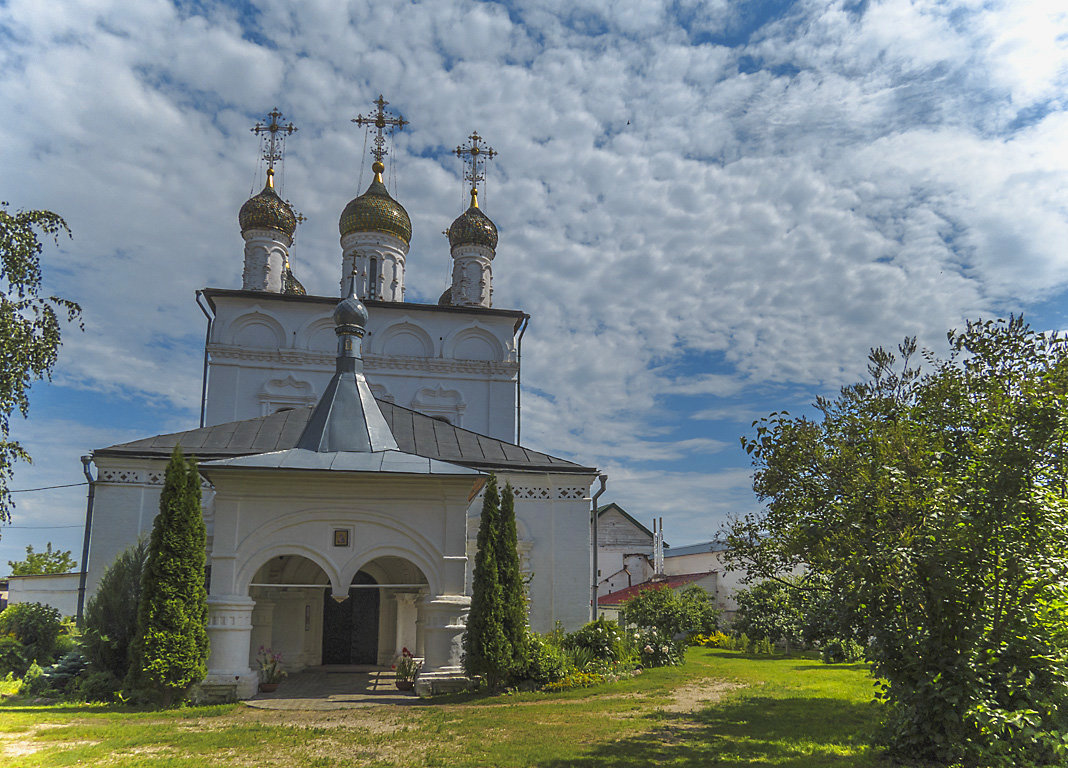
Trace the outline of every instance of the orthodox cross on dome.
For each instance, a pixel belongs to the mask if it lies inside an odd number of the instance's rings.
[[[386,147],[386,134],[392,135],[396,130],[403,130],[404,126],[410,124],[400,115],[394,115],[384,109],[389,104],[381,95],[373,102],[377,107],[376,113],[365,117],[362,113],[350,121],[362,127],[373,127],[377,133],[373,141],[373,146],[371,153],[377,163],[381,164],[388,151]]]
[[[486,145],[484,140],[476,131],[471,134],[466,145],[457,146],[453,153],[459,157],[464,164],[463,178],[472,183],[472,196],[476,195],[478,182],[485,180],[485,163],[498,154],[493,148]]]
[[[285,138],[298,130],[296,126],[291,122],[287,125],[283,125],[280,121],[284,120],[284,115],[275,108],[265,116],[269,118],[269,122],[258,122],[250,131],[261,137],[263,145],[263,159],[267,162],[269,171],[273,173],[276,162],[283,159]]]

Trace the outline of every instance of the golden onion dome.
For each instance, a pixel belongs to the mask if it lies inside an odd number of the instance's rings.
[[[295,276],[292,271],[288,263],[285,265],[285,273],[283,279],[283,294],[304,296],[308,293],[305,288]]]
[[[274,189],[273,178],[273,169],[268,169],[266,185],[262,191],[245,202],[239,213],[239,221],[242,232],[254,229],[271,229],[279,231],[290,237],[294,234],[297,223],[295,215],[289,205],[278,196]]]
[[[496,226],[478,207],[477,190],[472,188],[471,206],[462,214],[453,221],[447,233],[451,247],[473,244],[485,246],[494,251],[498,241],[498,232]]]
[[[391,197],[382,179],[383,164],[376,161],[372,167],[376,175],[367,191],[349,202],[341,214],[339,222],[339,230],[342,237],[353,232],[380,232],[393,235],[401,239],[406,245],[410,244],[412,229],[409,216],[401,204]]]

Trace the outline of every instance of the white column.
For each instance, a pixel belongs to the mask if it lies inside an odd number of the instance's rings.
[[[418,609],[415,604],[419,595],[415,593],[396,593],[394,597],[396,602],[396,648],[393,656],[399,656],[404,648],[408,648],[413,655],[418,655],[418,649],[416,627]]]
[[[256,602],[246,595],[221,595],[207,597],[209,616],[207,630],[210,646],[207,677],[204,682],[210,686],[235,686],[235,693],[238,699],[248,699],[256,693],[259,675],[249,667],[249,655],[252,630],[252,616]]]
[[[254,663],[259,647],[272,648],[272,631],[275,603],[265,596],[254,598],[255,604],[251,614],[252,629],[248,652],[250,666]]]
[[[465,689],[469,684],[462,667],[463,639],[466,628],[466,620],[470,605],[470,597],[463,595],[445,595],[429,595],[419,606],[419,620],[423,633],[423,667],[416,681],[416,691],[420,696]]]

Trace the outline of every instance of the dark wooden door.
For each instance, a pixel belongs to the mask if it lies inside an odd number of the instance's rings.
[[[371,588],[352,588],[348,602],[352,605],[351,624],[351,664],[378,664],[379,607],[379,590]],[[353,584],[372,585],[377,583],[375,579],[360,570],[353,579]]]
[[[365,588],[350,588],[348,598],[339,603],[328,594],[324,601],[322,664],[378,664],[379,589]],[[373,577],[361,571],[353,579],[353,585],[373,585],[377,583]]]

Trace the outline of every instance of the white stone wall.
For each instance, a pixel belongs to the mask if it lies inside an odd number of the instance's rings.
[[[401,305],[371,308],[367,334],[363,346],[365,370],[374,395],[434,416],[443,416],[454,425],[500,439],[515,440],[517,361],[514,316],[474,315],[448,310],[417,310]],[[216,315],[209,344],[210,363],[206,415],[208,425],[264,416],[281,408],[311,406],[317,401],[335,369],[336,338],[331,317],[334,304],[264,296],[215,296]]]
[[[741,582],[746,575],[745,571],[738,570],[730,571],[726,570],[725,551],[698,553],[673,557],[665,556],[665,572],[669,575],[693,573],[715,570],[718,574],[716,600],[718,609],[732,614],[738,607],[734,597],[735,593],[746,586]]]
[[[507,481],[513,486],[521,567],[526,576],[532,576],[529,586],[531,628],[539,632],[550,632],[558,620],[569,632],[590,621],[591,565],[592,560],[589,489],[596,476],[513,472],[498,475],[498,485],[502,491]],[[469,507],[468,575],[467,582],[470,590],[482,500],[480,493]]]
[[[77,612],[77,598],[80,579],[80,573],[36,575],[26,576],[9,576],[8,604],[25,603],[39,603],[52,606],[58,610],[63,617],[74,617]]]
[[[97,468],[97,478],[94,502],[94,512],[86,590],[86,602],[95,589],[104,572],[125,549],[135,544],[140,537],[149,538],[155,517],[158,513],[164,473],[167,461],[163,459],[156,460],[98,457],[93,460]],[[208,548],[210,552],[213,526],[213,493],[205,481],[202,485],[202,503],[208,534]]]

